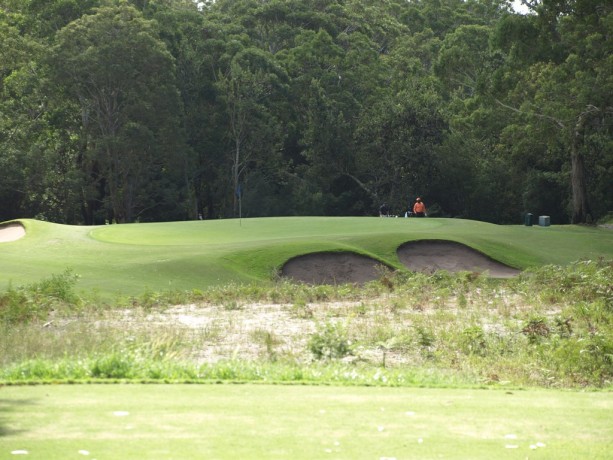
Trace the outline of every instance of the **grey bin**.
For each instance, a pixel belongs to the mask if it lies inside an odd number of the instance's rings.
[[[532,220],[533,214],[529,213],[526,213],[525,215],[524,222],[525,226],[532,226]]]
[[[547,227],[550,226],[550,216],[539,216],[539,226]]]

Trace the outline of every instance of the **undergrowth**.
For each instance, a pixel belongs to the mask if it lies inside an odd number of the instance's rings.
[[[362,285],[310,286],[281,281],[272,286],[233,285],[200,291],[156,293],[148,291],[138,298],[120,299],[116,305],[102,305],[93,298],[75,294],[78,277],[71,270],[29,286],[10,288],[0,295],[0,382],[80,381],[242,381],[384,385],[515,385],[566,388],[610,388],[613,384],[613,261],[578,261],[566,267],[547,266],[527,271],[513,280],[493,280],[470,273],[452,274],[440,271],[433,275],[387,272],[381,280]],[[254,303],[285,304],[289,315],[302,323],[307,336],[301,349],[291,351],[277,330],[259,329],[245,336],[264,351],[255,359],[246,360],[237,355],[204,363],[198,354],[206,347],[216,346],[235,325],[212,323],[196,331],[148,322],[151,315],[175,304],[220,305],[228,317],[245,312]],[[133,315],[130,329],[120,317],[127,310]],[[346,302],[344,306],[331,308],[333,302]]]
[[[67,269],[61,274],[52,276],[37,283],[17,288],[10,287],[6,292],[0,294],[0,322],[12,324],[44,319],[53,311],[64,309],[77,310],[82,306],[82,300],[76,293],[74,289],[79,276],[73,273],[71,269]]]

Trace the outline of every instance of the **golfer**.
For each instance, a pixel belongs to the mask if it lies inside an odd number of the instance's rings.
[[[427,212],[425,204],[422,201],[420,197],[417,197],[415,202],[413,206],[413,216],[416,217],[425,217]]]

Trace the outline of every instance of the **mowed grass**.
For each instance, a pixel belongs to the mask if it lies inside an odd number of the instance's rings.
[[[333,217],[288,217],[114,225],[89,227],[61,225],[26,219],[19,221],[26,227],[26,236],[18,241],[0,243],[0,289],[24,285],[70,269],[80,277],[78,288],[97,291],[103,296],[140,294],[145,291],[191,290],[236,283],[270,283],[286,261],[295,256],[318,251],[350,251],[373,257],[393,268],[403,269],[395,252],[402,243],[422,239],[443,239],[464,243],[506,264],[521,269],[548,264],[564,265],[578,259],[613,258],[613,232],[599,228],[579,226],[526,227],[521,225],[503,226],[460,219],[397,219]]]
[[[435,458],[478,459],[608,459],[613,448],[612,394],[607,392],[521,391],[446,389],[249,385],[96,385],[12,386],[0,388],[0,458],[13,458],[21,451],[26,458],[46,460],[76,458],[118,459],[321,459],[430,459]]]
[[[78,382],[67,371],[81,368],[84,362],[96,362],[96,374],[84,374],[90,383],[0,386],[0,458],[64,459],[68,458],[125,459],[239,459],[428,459],[433,458],[494,459],[608,459],[613,448],[613,392],[522,388],[523,371],[530,375],[528,382],[559,387],[552,371],[576,375],[575,385],[610,389],[610,263],[574,263],[567,271],[550,266],[516,279],[493,283],[478,278],[416,275],[372,283],[373,297],[364,296],[344,317],[332,311],[322,313],[344,324],[359,345],[388,349],[390,356],[397,345],[414,358],[403,369],[422,378],[411,387],[335,385],[333,378],[298,379],[296,386],[264,383],[142,385],[160,370],[174,370],[175,359],[186,356],[173,346],[194,346],[187,333],[163,339],[167,325],[157,330],[149,320],[134,321],[145,329],[130,331],[118,323],[117,334],[104,331],[99,322],[105,310],[56,311],[53,303],[40,306],[53,310],[54,315],[5,325],[6,368],[22,370],[11,382]],[[82,277],[76,289],[94,290],[105,296],[169,290],[236,289],[235,283],[256,283],[273,293],[287,284],[274,282],[276,271],[289,257],[315,251],[351,251],[368,255],[400,269],[395,249],[407,240],[446,239],[464,243],[517,268],[613,257],[613,232],[596,228],[499,226],[469,221],[438,219],[323,218],[280,218],[84,227],[64,226],[24,219],[27,235],[18,241],[0,244],[0,281],[14,287],[64,272],[68,268]],[[243,366],[256,375],[243,381],[258,382],[267,368],[283,371],[282,343],[276,343],[277,322],[248,335],[259,343],[263,355]],[[318,322],[308,287],[293,285],[288,307],[290,317]],[[198,349],[214,344],[231,328],[202,326],[195,334]],[[387,371],[379,355],[352,370],[366,374]],[[100,378],[117,383],[140,362],[148,366],[129,384],[97,384]],[[223,312],[241,311],[247,299],[229,297],[220,307]],[[26,371],[45,371],[67,366],[59,376],[26,378]],[[379,303],[378,287],[396,284],[395,296]],[[32,288],[24,290],[24,302],[46,301]],[[292,368],[297,376],[317,367],[295,362]],[[458,375],[473,375],[471,389],[454,380]],[[334,374],[340,363],[321,361],[321,368]],[[70,293],[70,276],[54,284]],[[496,389],[476,389],[476,382],[491,382]],[[401,329],[400,317],[408,314],[411,324]],[[321,333],[316,324],[314,337],[337,339]],[[6,300],[19,299],[19,292],[7,292]],[[565,319],[572,318],[572,328],[564,329]],[[109,310],[115,321],[121,310]],[[431,388],[416,388],[432,380]],[[355,285],[346,293],[362,292]],[[229,363],[241,368],[241,362],[233,359]],[[237,381],[234,377],[208,381]],[[325,292],[315,288],[314,298]],[[224,371],[223,363],[211,368]],[[91,314],[93,323],[82,321]]]

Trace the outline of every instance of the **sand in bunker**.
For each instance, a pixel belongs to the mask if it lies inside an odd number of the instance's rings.
[[[510,278],[518,275],[520,271],[496,261],[481,253],[465,245],[451,241],[433,240],[422,240],[404,244],[398,249],[397,253],[400,261],[410,270],[431,273],[437,270],[445,270],[451,272],[468,271],[481,273],[486,272],[492,278]]]
[[[519,270],[504,265],[471,248],[461,244],[449,241],[423,240],[404,244],[397,251],[399,259],[409,270],[430,273],[440,270],[452,272],[467,271],[485,273],[492,278],[509,278],[519,274]],[[282,276],[301,282],[316,284],[362,283],[378,279],[384,269],[384,265],[370,258],[352,253],[341,253],[315,253],[297,257],[288,261],[282,268]]]
[[[25,230],[24,226],[18,223],[12,223],[10,224],[0,225],[0,243],[4,242],[8,242],[15,241],[25,236]]]
[[[368,257],[349,252],[329,253],[324,252],[304,255],[289,260],[282,268],[282,276],[301,282],[316,284],[329,284],[362,283],[378,279],[384,266],[375,260]]]

